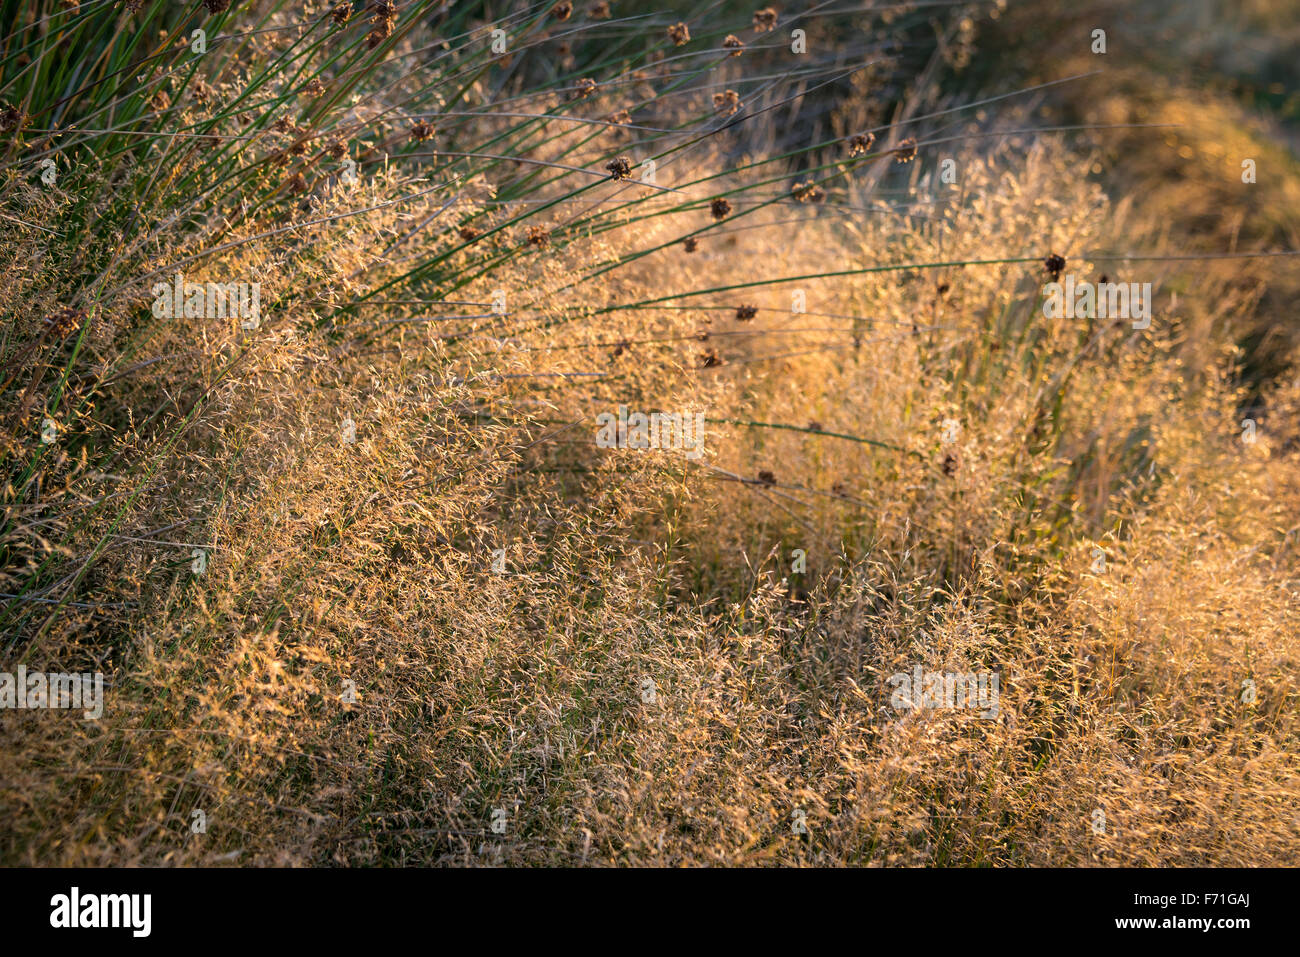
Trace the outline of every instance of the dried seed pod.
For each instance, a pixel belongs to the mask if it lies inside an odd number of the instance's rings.
[[[626,156],[620,156],[607,163],[605,168],[610,172],[612,179],[618,181],[630,178],[633,164],[631,159]]]
[[[872,133],[864,133],[862,134],[856,134],[849,139],[847,143],[850,157],[855,157],[863,154],[869,151],[875,143],[875,135]]]
[[[1045,270],[1051,277],[1054,282],[1058,280],[1066,265],[1066,261],[1064,257],[1056,254],[1051,254],[1044,259]]]
[[[713,104],[716,110],[728,116],[734,115],[743,105],[736,91],[728,89],[724,93],[713,93]]]
[[[894,150],[896,163],[902,164],[910,162],[916,158],[917,152],[917,140],[913,137],[908,137],[900,142],[899,146]]]

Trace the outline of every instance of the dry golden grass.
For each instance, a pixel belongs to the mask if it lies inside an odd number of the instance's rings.
[[[711,141],[659,170],[659,183],[700,181],[673,195],[613,180],[528,222],[553,236],[536,248],[517,224],[464,247],[454,223],[507,223],[486,176],[458,185],[453,220],[399,244],[450,200],[395,162],[275,219],[202,223],[172,243],[133,247],[127,278],[282,226],[376,205],[374,211],[240,244],[204,260],[186,278],[256,277],[271,308],[253,335],[227,319],[140,324],[146,286],[101,301],[77,367],[88,402],[59,431],[97,436],[90,458],[56,444],[28,477],[40,412],[9,416],[4,591],[14,595],[41,566],[80,603],[10,621],[3,669],[104,670],[111,683],[101,721],[55,711],[0,711],[0,861],[44,865],[1276,865],[1290,862],[1300,841],[1297,708],[1300,655],[1300,388],[1290,336],[1259,337],[1287,318],[1277,293],[1300,287],[1294,259],[1118,262],[1091,253],[1180,250],[1231,196],[1209,173],[1258,141],[1279,157],[1274,222],[1250,236],[1295,249],[1300,170],[1268,131],[1236,128],[1190,159],[1153,137],[1131,142],[1121,192],[1093,171],[1106,151],[1056,136],[982,135],[1027,127],[1033,117],[1013,109],[958,127],[959,187],[938,183],[936,146],[904,169],[885,153],[879,179],[834,179],[826,205],[790,200],[711,226],[710,200],[753,183],[742,157]],[[30,230],[0,222],[0,283],[31,305],[5,346],[9,362],[80,280]],[[1080,278],[1154,282],[1153,324],[1042,318],[1043,258],[1053,252]],[[595,415],[618,407],[706,413],[708,456],[595,447]],[[409,321],[430,311],[416,304],[336,310],[439,253],[472,279],[445,296],[484,316],[457,325]],[[1000,712],[893,709],[889,676],[914,668],[1000,674]],[[598,169],[634,141],[632,133],[546,123],[529,158]],[[1122,86],[1087,122],[1224,123],[1236,106],[1170,98],[1152,115]],[[7,184],[4,207],[47,220],[62,200],[26,180]],[[572,229],[588,201],[637,198],[621,224]],[[802,175],[730,196],[737,213],[810,177]],[[583,108],[607,116],[621,104],[599,92]],[[205,574],[190,573],[190,544],[209,549]],[[564,180],[529,194],[540,204],[573,187]],[[880,271],[722,288],[876,266]],[[857,128],[851,102],[826,122]],[[1263,340],[1269,374],[1247,370]],[[497,289],[507,292],[508,316],[490,315]],[[1258,420],[1258,441],[1243,441],[1241,418]],[[1195,251],[1224,252],[1223,231]]]

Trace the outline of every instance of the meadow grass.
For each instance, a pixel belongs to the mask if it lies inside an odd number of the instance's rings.
[[[1299,283],[1300,176],[1287,97],[1243,89],[1230,45],[1209,50],[1216,89],[1160,60],[1091,55],[1089,18],[1118,15],[1113,4],[813,4],[775,16],[724,1],[678,11],[631,3],[64,3],[4,1],[0,67],[0,429],[5,469],[0,555],[0,670],[103,671],[109,688],[100,721],[61,711],[0,710],[0,861],[44,865],[1256,865],[1288,863],[1297,845],[1297,522],[1300,389],[1289,310]],[[1044,317],[1043,285],[1060,268],[1082,279],[1153,283],[1153,323]],[[705,414],[707,455],[596,447],[596,415],[619,408]],[[890,677],[914,669],[999,675],[999,713],[893,707]],[[154,285],[185,281],[260,283],[260,319],[156,315]],[[1117,49],[1185,53],[1151,3],[1109,32]],[[1021,46],[1043,16],[1072,27],[1036,53]],[[1259,4],[1255,30],[1284,20],[1282,5]],[[1241,182],[1240,158],[1258,158],[1259,182]]]

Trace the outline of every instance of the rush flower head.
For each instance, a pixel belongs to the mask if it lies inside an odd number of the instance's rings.
[[[331,158],[336,160],[341,159],[346,155],[347,151],[346,144],[341,140],[336,139],[327,146],[325,151]]]
[[[713,104],[716,109],[728,116],[734,115],[741,108],[743,104],[736,91],[729,89],[722,93],[713,93]]]
[[[624,109],[612,114],[609,119],[610,123],[618,125],[631,125],[631,120],[629,110]]]
[[[701,354],[702,366],[706,368],[718,367],[724,364],[724,360],[719,355],[716,350],[711,349]]]
[[[812,180],[797,184],[793,187],[792,192],[795,199],[802,203],[815,202],[822,202],[825,198],[825,192],[816,184]]]
[[[778,15],[775,9],[769,7],[756,11],[753,15],[753,26],[756,32],[762,33],[774,30],[777,24],[777,19]]]
[[[5,105],[0,111],[0,133],[6,133],[16,131],[24,124],[25,116],[21,110],[14,106],[10,105]]]
[[[85,311],[70,307],[64,307],[45,319],[49,329],[49,334],[57,339],[64,339],[79,327],[86,316]]]
[[[538,247],[545,247],[549,245],[551,238],[550,231],[540,226],[529,226],[526,230],[526,241],[528,245]]]
[[[757,475],[757,480],[760,484],[772,486],[777,484],[776,476],[769,470],[760,470]]]
[[[574,95],[576,99],[583,99],[589,97],[595,93],[597,89],[597,84],[595,80],[590,78],[582,78],[576,82]]]
[[[476,228],[470,225],[463,225],[459,228],[458,233],[461,239],[466,242],[474,242],[480,235],[480,231]]]
[[[230,0],[203,0],[203,6],[207,9],[210,14],[215,15],[222,13],[230,7]]]
[[[566,21],[571,17],[573,10],[572,3],[568,0],[562,0],[551,9],[552,14],[557,20]]]
[[[679,22],[669,27],[667,31],[669,37],[676,46],[680,46],[686,44],[690,39],[689,27],[683,22]]]
[[[392,0],[379,0],[373,5],[374,15],[370,21],[373,26],[367,41],[369,49],[375,48],[392,35],[397,14],[396,7]]]
[[[894,150],[896,162],[900,164],[908,163],[915,159],[917,152],[917,140],[913,137],[908,137],[901,141],[898,147]]]
[[[756,306],[746,304],[738,307],[736,313],[736,319],[740,321],[746,321],[751,320],[756,316],[758,309]]]
[[[694,237],[689,237],[684,240],[684,248],[687,253],[694,253],[698,247],[698,240]]]
[[[729,32],[726,39],[722,41],[722,45],[731,51],[730,56],[740,56],[740,51],[744,49],[745,45],[743,41],[739,37]]]
[[[326,87],[318,77],[313,77],[309,83],[304,88],[302,93],[314,97],[322,96],[326,91]]]
[[[611,16],[609,3],[604,0],[599,0],[599,2],[593,3],[588,7],[588,16],[592,19],[607,19]]]
[[[353,11],[351,1],[339,4],[332,9],[330,16],[332,21],[338,25],[345,25],[350,19]]]
[[[415,122],[408,133],[412,142],[424,142],[432,138],[436,131],[434,125],[422,120]]]
[[[1045,269],[1054,282],[1058,280],[1066,265],[1066,258],[1054,253],[1046,257],[1044,261]]]
[[[849,153],[850,157],[855,157],[863,154],[869,151],[872,147],[875,141],[875,135],[871,132],[852,135],[848,141]]]
[[[710,205],[711,214],[715,220],[721,220],[731,213],[732,207],[729,201],[724,196],[713,199]]]
[[[632,170],[632,160],[626,156],[619,156],[606,164],[606,168],[610,173],[612,178],[617,181],[630,178]]]
[[[291,194],[298,194],[304,192],[308,189],[307,181],[302,173],[298,172],[286,181],[287,191]]]

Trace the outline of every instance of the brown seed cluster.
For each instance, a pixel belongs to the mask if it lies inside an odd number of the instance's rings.
[[[722,220],[733,211],[730,203],[724,196],[713,199],[710,205],[711,214],[715,220]]]
[[[228,9],[230,5],[230,0],[203,0],[203,5],[211,15],[216,15],[221,13]]]
[[[573,4],[567,0],[562,0],[553,6],[550,13],[559,21],[566,21],[572,16],[573,10]]]
[[[16,107],[11,105],[5,105],[0,111],[0,133],[8,133],[20,129],[24,124],[26,119],[24,113]]]
[[[917,140],[913,137],[908,137],[901,141],[898,147],[894,150],[896,163],[903,164],[913,161],[917,155]]]
[[[757,480],[759,484],[773,486],[777,484],[777,480],[775,474],[769,470],[760,470],[757,474]]]
[[[747,321],[751,320],[757,315],[758,307],[746,304],[738,307],[736,313],[736,319],[740,321]]]
[[[806,203],[813,202],[817,203],[822,202],[825,198],[825,193],[817,184],[810,180],[795,185],[792,190],[792,194],[796,200],[802,203]]]
[[[702,367],[707,368],[711,368],[720,366],[724,364],[724,360],[720,356],[716,350],[711,349],[701,354]]]
[[[598,85],[594,79],[590,78],[582,78],[575,83],[574,99],[584,99],[590,97],[596,92]]]
[[[776,28],[778,15],[775,9],[769,7],[756,11],[753,15],[753,28],[757,33],[770,32]]]
[[[606,168],[610,173],[612,178],[617,181],[625,180],[631,177],[633,162],[628,156],[619,156],[607,163]]]
[[[45,319],[49,334],[56,339],[61,339],[65,338],[78,328],[86,317],[86,313],[82,310],[72,307],[64,307]]]
[[[631,125],[631,119],[629,111],[625,109],[612,114],[609,118],[609,122],[616,125]]]
[[[372,7],[374,14],[371,19],[372,29],[368,37],[368,48],[374,49],[390,37],[394,30],[394,24],[397,14],[396,7],[392,0],[378,0]]]
[[[478,229],[470,225],[462,225],[458,230],[458,234],[463,241],[468,242],[472,242],[478,239],[481,234]]]
[[[352,15],[352,4],[349,2],[339,4],[332,9],[330,16],[332,21],[337,25],[344,25],[349,21]]]
[[[331,142],[326,148],[326,152],[332,159],[337,160],[341,159],[347,154],[347,147],[344,141],[336,139]]]
[[[551,241],[551,236],[550,231],[543,227],[539,226],[529,226],[526,230],[526,239],[527,245],[540,248],[548,246]]]
[[[435,127],[431,123],[421,120],[414,123],[410,129],[409,133],[409,137],[412,142],[419,143],[428,141],[433,137],[436,131]]]
[[[848,141],[849,155],[852,158],[866,153],[873,147],[875,140],[875,134],[869,133],[854,134]]]
[[[200,78],[194,84],[190,91],[190,95],[193,101],[201,106],[207,106],[212,99],[215,92],[212,89],[204,80]]]
[[[1065,268],[1066,264],[1065,258],[1057,254],[1053,253],[1046,257],[1044,261],[1045,270],[1051,277],[1052,281],[1058,281],[1061,274]]]
[[[679,22],[669,27],[667,32],[669,37],[676,46],[680,46],[686,44],[690,39],[690,34],[688,26],[683,22]]]
[[[723,46],[731,51],[730,56],[737,56],[741,55],[744,44],[739,38],[733,35],[728,35],[723,42]]]
[[[590,5],[588,9],[588,16],[592,19],[608,19],[611,15],[609,3],[604,0],[599,1]]]
[[[684,240],[683,246],[684,245],[685,252],[690,253],[694,253],[698,247],[698,239],[695,237],[689,237]]]
[[[740,110],[743,104],[737,92],[728,88],[725,92],[713,94],[713,104],[716,110],[727,116],[733,115]]]

